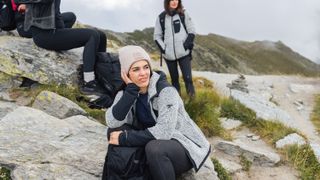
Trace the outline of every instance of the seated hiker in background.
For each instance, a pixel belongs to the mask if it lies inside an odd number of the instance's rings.
[[[24,24],[26,5],[24,4],[18,5],[13,1],[15,0],[11,0],[13,10],[15,14],[15,18],[17,29],[18,34],[22,37],[28,38],[32,38],[32,33],[30,29],[26,31],[25,29],[24,31]],[[64,23],[65,28],[72,28],[76,20],[76,15],[72,12],[63,12],[65,13],[61,13],[61,17]]]
[[[114,131],[110,133],[109,145],[117,145],[124,148],[131,147],[144,147],[148,168],[153,180],[173,180],[181,174],[193,168],[198,171],[210,153],[211,149],[210,145],[206,138],[199,128],[189,116],[185,110],[183,102],[176,89],[167,82],[164,73],[152,71],[150,64],[150,58],[146,51],[138,46],[125,46],[119,50],[119,58],[121,66],[122,78],[126,84],[125,89],[118,92],[112,105],[106,112],[106,122],[109,132],[115,129],[128,124],[135,127],[140,127],[140,130],[132,130]],[[112,166],[112,162],[108,162],[108,157],[107,155],[104,171],[104,175],[108,173],[106,166]]]
[[[67,29],[60,12],[60,6],[61,0],[15,0],[15,3],[19,6],[26,4],[24,28],[25,31],[31,30],[33,41],[38,46],[45,49],[58,51],[67,50],[84,46],[83,55],[83,71],[84,83],[80,86],[80,91],[84,94],[90,95],[99,92],[98,84],[95,78],[94,69],[96,58],[96,52],[106,52],[106,36],[104,33],[94,29],[82,28],[68,28]]]

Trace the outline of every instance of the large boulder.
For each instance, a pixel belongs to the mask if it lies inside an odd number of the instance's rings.
[[[8,75],[15,77],[25,77],[44,84],[48,84],[52,83],[59,84],[75,84],[77,81],[77,68],[81,62],[81,55],[78,50],[62,51],[64,52],[49,51],[38,47],[33,43],[32,39],[28,39],[11,36],[1,36],[0,41],[0,71]]]
[[[101,179],[102,171],[107,148],[107,139],[104,126],[89,119],[83,116],[74,116],[63,120],[56,118],[36,109],[25,107],[20,107],[8,114],[0,120],[0,165],[12,168],[12,179]]]
[[[70,100],[55,93],[47,91],[42,91],[36,98],[32,106],[32,107],[43,111],[55,117],[62,119],[73,116],[78,115],[86,115],[87,113],[81,107]]]

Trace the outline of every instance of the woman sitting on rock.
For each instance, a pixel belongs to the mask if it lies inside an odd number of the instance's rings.
[[[66,28],[60,12],[60,4],[61,0],[15,0],[15,3],[21,6],[21,4],[26,4],[25,19],[25,31],[31,29],[33,41],[38,46],[45,49],[58,51],[67,50],[84,46],[83,55],[83,67],[84,83],[80,89],[81,92],[85,94],[96,94],[99,90],[95,78],[94,69],[96,58],[96,52],[106,52],[106,38],[105,34],[93,29],[81,28]]]
[[[109,144],[118,145],[121,147],[144,147],[147,161],[147,165],[151,175],[154,180],[173,180],[181,174],[193,168],[197,171],[202,165],[209,155],[211,150],[209,143],[199,128],[188,115],[184,107],[183,102],[175,88],[168,84],[164,73],[152,71],[150,64],[150,58],[146,51],[138,46],[127,46],[119,49],[119,58],[121,66],[122,78],[127,86],[123,91],[119,91],[115,98],[113,105],[106,111],[106,123],[110,130],[128,124],[142,127],[141,130],[135,130],[115,131],[110,134]]]

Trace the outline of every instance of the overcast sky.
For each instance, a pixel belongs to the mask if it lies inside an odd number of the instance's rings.
[[[295,51],[312,60],[320,63],[320,0],[182,0],[185,8],[193,19],[198,34],[204,34],[213,33],[237,39],[250,41],[259,40],[282,41]],[[75,12],[79,21],[83,23],[95,26],[100,28],[112,30],[118,32],[131,32],[136,29],[142,30],[147,27],[153,27],[157,16],[163,9],[163,0],[62,0],[61,11],[71,11]]]

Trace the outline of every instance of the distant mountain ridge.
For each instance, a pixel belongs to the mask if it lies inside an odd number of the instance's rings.
[[[280,41],[276,42],[268,41],[258,41],[250,42],[237,40],[230,38],[214,34],[210,34],[206,35],[196,35],[195,46],[193,54],[192,66],[194,70],[205,71],[209,71],[223,73],[239,73],[255,75],[270,74],[279,74],[313,76],[320,76],[320,65],[313,62],[293,50]],[[159,51],[153,40],[153,28],[146,28],[143,30],[136,30],[133,32],[129,32],[121,33],[108,30],[103,30],[107,33],[108,41],[108,47],[115,48],[129,44],[133,44],[142,46],[151,54],[153,59],[160,59]]]

